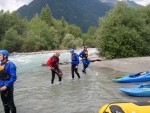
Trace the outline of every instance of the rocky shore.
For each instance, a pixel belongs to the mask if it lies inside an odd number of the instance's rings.
[[[130,58],[123,58],[119,59],[107,60],[103,60],[99,62],[95,62],[90,64],[96,66],[100,67],[104,67],[111,68],[118,71],[132,73],[140,72],[145,71],[149,71],[150,69],[150,57],[134,57]]]

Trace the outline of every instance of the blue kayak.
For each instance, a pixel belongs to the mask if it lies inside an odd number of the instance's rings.
[[[145,97],[149,97],[150,95],[150,84],[143,84],[139,85],[134,88],[119,88],[119,90],[131,96]]]
[[[113,79],[113,81],[118,82],[130,83],[133,82],[141,82],[150,81],[150,72],[148,71],[146,72],[142,72],[134,74],[128,75],[121,77],[117,77]]]

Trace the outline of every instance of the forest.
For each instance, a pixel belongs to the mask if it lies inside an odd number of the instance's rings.
[[[101,55],[109,59],[118,58],[130,57],[141,56],[146,56],[150,55],[150,6],[133,8],[122,2],[119,2],[116,6],[107,13],[107,15],[99,19],[99,26],[97,27],[93,26],[89,27],[87,33],[83,33],[80,27],[73,24],[69,24],[63,17],[59,20],[56,19],[52,16],[50,7],[47,5],[42,9],[40,14],[36,14],[30,21],[26,18],[22,18],[17,12],[10,13],[9,11],[5,12],[2,9],[0,12],[0,49],[6,49],[11,52],[29,52],[45,50],[67,49],[74,48],[74,49],[83,47],[85,44],[89,47],[95,47],[99,49]]]

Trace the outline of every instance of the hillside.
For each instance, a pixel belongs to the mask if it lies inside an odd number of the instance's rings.
[[[77,25],[78,26],[85,32],[88,30],[89,26],[96,26],[98,25],[99,17],[101,17],[105,15],[114,5],[117,1],[118,0],[113,0],[109,1],[107,0],[104,2],[101,0],[33,0],[29,5],[25,5],[21,7],[16,11],[19,12],[22,17],[26,17],[29,19],[31,19],[36,13],[40,14],[42,8],[46,6],[47,3],[51,9],[52,15],[55,17],[53,18],[59,19],[63,16],[68,23]],[[133,2],[131,2],[131,5],[137,5]],[[129,6],[130,6],[130,2],[128,1]]]
[[[71,24],[75,24],[79,26],[80,26],[83,31],[88,31],[86,30],[90,27],[88,26],[97,26],[98,24],[99,17],[105,15],[105,13],[111,9],[112,7],[111,5],[107,3],[103,3],[98,0],[35,0],[28,5],[29,6],[25,5],[17,10],[20,14],[22,17],[26,17],[29,19],[30,19],[37,13],[39,14],[42,8],[46,6],[47,3],[50,6],[52,14],[55,17],[53,18],[60,19],[63,15],[67,22]]]

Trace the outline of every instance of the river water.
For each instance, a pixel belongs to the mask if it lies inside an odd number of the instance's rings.
[[[17,74],[18,78],[15,84],[14,96],[17,109],[18,113],[97,113],[102,105],[112,102],[123,102],[130,101],[134,102],[139,101],[146,101],[150,98],[144,97],[146,98],[131,97],[122,93],[117,89],[120,87],[133,87],[139,83],[132,83],[128,84],[122,83],[116,83],[111,80],[116,75],[123,74],[127,74],[127,72],[123,72],[112,69],[111,68],[95,66],[91,64],[87,70],[87,74],[86,75],[82,73],[82,63],[80,63],[79,68],[79,72],[81,76],[81,79],[78,79],[76,75],[73,81],[71,78],[70,64],[66,65],[62,65],[59,67],[63,70],[64,76],[63,74],[63,79],[61,84],[59,84],[57,76],[56,77],[53,85],[50,84],[51,74],[49,67],[42,67],[41,64],[46,62],[49,57],[53,55],[53,52],[48,54],[23,55],[11,56],[10,58],[17,66]],[[70,52],[61,53],[60,60],[62,62],[70,60]],[[3,113],[3,108],[0,100],[0,113]],[[89,52],[91,54],[97,50],[92,48]]]

